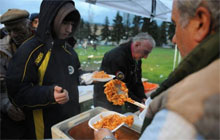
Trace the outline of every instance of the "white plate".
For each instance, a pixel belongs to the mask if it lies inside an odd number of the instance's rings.
[[[122,117],[126,117],[126,116],[116,112],[112,111],[106,111],[104,112],[103,112],[95,116],[89,120],[88,125],[93,129],[97,131],[97,129],[93,127],[93,124],[97,123],[96,122],[101,120],[101,116],[100,118],[101,114],[103,118],[104,117],[114,114],[116,114]],[[112,132],[114,132],[124,124],[124,122],[122,123],[116,127],[116,128],[111,131]]]
[[[114,75],[107,74],[111,77],[107,78],[93,78],[92,76],[92,79],[93,81],[106,82],[111,80],[116,76]]]
[[[142,82],[147,82],[148,80],[149,79],[143,78],[141,78]]]

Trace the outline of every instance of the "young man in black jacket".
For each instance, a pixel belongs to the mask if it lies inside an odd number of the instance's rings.
[[[140,102],[144,101],[146,98],[144,91],[144,88],[141,80],[142,76],[142,72],[141,67],[142,62],[141,59],[143,58],[147,58],[148,55],[152,50],[155,45],[155,42],[153,38],[147,33],[140,33],[127,42],[120,45],[120,46],[113,49],[106,53],[103,58],[100,70],[102,70],[109,74],[117,75],[116,76],[116,77],[126,83],[126,85],[129,91],[128,94],[133,100]],[[126,112],[130,111],[132,112],[137,111],[137,107],[129,103],[125,103],[125,106],[122,106],[114,105],[108,101],[105,94],[104,93],[104,84],[106,83],[95,83],[94,86],[94,105],[97,106],[101,106],[106,108],[110,110],[112,110],[123,113]]]
[[[7,74],[7,85],[10,99],[14,105],[23,109],[26,116],[26,126],[28,127],[27,138],[38,139],[51,138],[51,129],[52,125],[78,114],[80,110],[78,88],[80,68],[80,63],[77,55],[73,48],[75,42],[73,35],[80,21],[80,15],[78,11],[75,7],[73,1],[69,0],[43,0],[41,4],[39,18],[39,24],[35,36],[20,47],[12,59]]]

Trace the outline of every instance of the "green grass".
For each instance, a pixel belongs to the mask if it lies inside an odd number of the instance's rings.
[[[142,59],[143,64],[142,65],[142,77],[146,78],[151,82],[156,83],[160,83],[166,79],[171,71],[172,71],[173,65],[174,50],[173,49],[155,48],[154,49],[150,55],[149,55],[147,59]]]
[[[158,83],[160,84],[163,81],[167,78],[169,74],[172,70],[173,65],[174,49],[154,48],[152,52],[148,57],[147,59],[142,59],[142,76],[143,78],[147,78],[149,82]],[[92,47],[88,47],[87,49],[82,49],[84,48],[79,47],[75,49],[78,54],[81,64],[82,68],[85,70],[98,70],[101,64],[101,61],[103,57],[104,53],[112,49],[114,47],[112,46],[98,46],[97,49],[97,51],[94,51]],[[95,56],[92,59],[88,59],[88,55],[89,56],[91,55]]]
[[[99,68],[101,64],[102,59],[105,53],[106,52],[112,49],[114,47],[112,46],[97,46],[97,51],[93,50],[94,49],[90,46],[88,46],[87,49],[84,49],[80,47],[78,47],[75,49],[78,54],[81,64],[81,66],[83,69],[84,70],[93,70],[91,71],[99,70]],[[91,55],[95,56],[91,59],[88,58],[88,56],[92,56]]]

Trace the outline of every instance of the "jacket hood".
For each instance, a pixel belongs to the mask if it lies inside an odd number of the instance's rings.
[[[68,3],[72,4],[73,5],[71,9],[68,9],[60,15],[60,20],[63,20],[69,13],[74,14],[74,25],[73,30],[71,34],[72,39],[73,37],[73,35],[79,24],[80,20],[80,15],[78,11],[75,7],[75,5],[73,1],[71,0],[43,0],[40,7],[39,20],[40,21],[36,33],[40,40],[44,42],[51,40],[51,39],[54,40],[53,36],[54,34],[53,27],[54,27],[53,23],[56,16],[59,12],[60,8],[61,10],[63,9],[62,7],[66,5],[70,5]],[[59,27],[62,21],[61,21],[55,25]],[[66,7],[69,8],[70,8],[70,6]]]

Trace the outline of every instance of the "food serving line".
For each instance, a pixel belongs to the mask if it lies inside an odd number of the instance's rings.
[[[90,128],[88,124],[90,119],[102,112],[108,111],[107,109],[100,107],[96,107],[94,108],[89,110],[63,121],[59,123],[54,125],[51,129],[52,129],[52,138],[55,139],[93,139],[94,137],[93,132],[94,130]],[[125,113],[124,115],[128,116],[129,115],[133,115],[134,117],[134,122],[131,128],[125,125],[122,127],[118,129],[118,133],[120,133],[121,139],[137,139],[140,135],[140,133],[143,121],[144,120],[140,119],[144,117],[140,116],[140,112],[138,111],[134,113]],[[79,102],[82,103],[87,101],[93,99],[93,85],[89,85],[87,86],[79,86]]]
[[[117,114],[117,112],[113,112],[101,107],[96,107],[91,109],[90,109],[75,116],[56,124],[51,128],[52,132],[52,138],[57,139],[94,139],[94,134],[95,128],[93,127],[94,123],[100,121],[104,118],[99,115],[102,114],[109,114],[114,113],[112,114]],[[141,114],[140,111],[138,111],[134,113],[127,112],[129,113],[121,114],[121,117],[126,116],[124,117],[131,115],[133,116],[133,123],[131,127],[123,123],[119,128],[118,126],[115,133],[113,134],[117,135],[117,139],[138,139],[140,136],[141,129],[143,122],[144,110]],[[80,86],[78,87],[79,91],[79,102],[82,103],[93,99],[93,85],[89,85],[85,86]],[[151,83],[145,83],[144,82],[146,82],[146,79],[143,79],[143,81],[144,87],[148,86],[152,86]],[[147,97],[150,94],[146,94]],[[96,120],[98,121],[93,121]]]
[[[104,108],[100,107],[96,107],[94,108],[82,113],[63,121],[55,125],[51,128],[52,130],[52,138],[55,139],[94,139],[94,134],[93,129],[89,127],[89,120],[99,114],[103,112],[107,112],[108,110]],[[133,127],[129,127],[125,125],[124,125],[117,130],[118,136],[119,134],[119,139],[139,139],[137,138],[141,135],[140,134],[142,123],[136,123],[134,122],[132,126]]]

